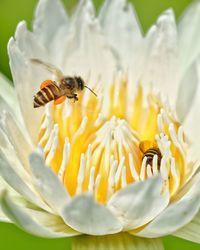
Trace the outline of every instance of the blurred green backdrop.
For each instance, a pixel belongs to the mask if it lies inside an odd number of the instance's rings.
[[[38,0],[0,0],[0,66],[0,70],[11,79],[11,76],[8,63],[7,46],[8,39],[14,34],[17,23],[22,20],[27,20],[30,28],[32,23],[33,14],[37,1]],[[5,250],[13,249],[18,250],[32,249],[65,250],[70,249],[71,241],[70,239],[59,239],[51,240],[38,238],[25,233],[11,224],[0,223],[0,249]],[[153,24],[160,13],[171,6],[174,9],[177,19],[184,10],[193,0],[132,0],[137,12],[142,25],[143,30],[147,31],[149,27]],[[179,249],[184,250],[199,250],[200,248],[199,244],[196,244],[173,237],[169,236],[164,238],[164,242],[166,250],[175,250]],[[68,10],[72,11],[78,0],[64,0],[64,4]],[[102,4],[102,0],[93,0],[97,8]]]

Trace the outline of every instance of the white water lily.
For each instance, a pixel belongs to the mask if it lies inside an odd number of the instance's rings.
[[[133,7],[124,0],[106,1],[97,18],[91,0],[81,1],[72,17],[68,17],[60,1],[56,0],[40,0],[36,12],[32,31],[28,31],[24,21],[20,22],[16,30],[15,37],[10,39],[8,49],[15,90],[5,83],[6,79],[1,76],[1,104],[0,138],[1,208],[0,217],[1,221],[10,221],[29,233],[44,237],[54,238],[76,236],[72,249],[164,249],[160,237],[171,234],[200,243],[200,206],[199,143],[200,136],[198,125],[200,121],[199,108],[200,94],[198,64],[200,52],[200,38],[198,30],[200,23],[200,1],[195,1],[184,14],[176,27],[173,10],[168,10],[159,17],[157,22],[146,35],[142,34]],[[53,77],[42,67],[31,63],[31,58],[37,58],[54,65],[62,70],[67,75],[79,75],[87,81],[87,85],[98,93],[98,99],[86,89],[78,95],[79,101],[75,103],[69,101],[57,106],[51,103],[40,109],[33,109],[33,95],[37,92],[42,81]],[[139,148],[140,142],[147,140],[156,143],[162,155],[161,160],[156,153],[151,164]]]

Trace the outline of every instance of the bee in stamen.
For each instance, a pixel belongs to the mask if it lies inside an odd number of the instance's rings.
[[[84,80],[79,76],[73,76],[75,77],[68,76],[64,76],[62,72],[57,68],[53,65],[50,64],[34,58],[35,59],[31,59],[31,62],[35,64],[43,65],[49,72],[53,73],[56,78],[56,80],[55,81],[51,80],[46,80],[42,82],[40,86],[40,90],[38,91],[34,97],[33,104],[34,108],[37,108],[45,105],[49,102],[54,100],[55,105],[60,104],[65,101],[66,98],[73,99],[75,100],[73,101],[78,101],[77,92],[81,91],[85,88],[89,89],[95,96],[97,96],[95,92],[87,86],[85,84]]]
[[[153,159],[156,154],[158,158],[157,162],[158,168],[159,169],[160,169],[160,165],[162,157],[162,155],[156,143],[151,141],[143,141],[139,144],[139,148],[140,150],[143,154],[142,160],[145,156],[147,159],[147,165],[149,164],[151,167],[153,164]]]

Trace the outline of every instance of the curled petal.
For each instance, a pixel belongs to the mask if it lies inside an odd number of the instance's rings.
[[[1,194],[1,202],[2,208],[4,212],[8,217],[10,220],[14,222],[17,226],[21,228],[27,232],[37,236],[48,238],[58,238],[71,236],[79,234],[78,233],[67,226],[62,222],[56,216],[49,214],[44,214],[35,212],[34,215],[29,209],[23,208],[24,207],[18,205],[11,200],[6,191]]]
[[[27,200],[48,211],[50,210],[46,204],[39,198],[38,193],[36,193],[34,189],[30,184],[28,185],[25,183],[30,183],[30,180],[27,180],[28,177],[26,176],[22,179],[19,174],[19,173],[16,172],[8,162],[2,152],[1,150],[0,152],[0,174],[2,177],[9,185],[11,187],[17,192],[27,199]],[[15,165],[17,165],[17,162],[15,162]]]
[[[167,235],[173,233],[191,221],[198,212],[200,207],[200,178],[198,178],[196,182],[183,197],[179,200],[169,205],[169,207],[167,208],[160,214],[140,232],[136,234],[142,237],[159,237],[165,235]]]
[[[200,243],[200,233],[199,235],[200,229],[200,211],[191,222],[185,226],[174,233],[173,234],[174,236],[182,238],[186,240],[192,241],[193,242]]]
[[[163,191],[163,180],[159,177],[155,177],[143,182],[137,182],[128,186],[115,194],[111,198],[108,204],[108,206],[115,215],[119,217],[124,229],[129,230],[139,227],[147,223],[153,219],[168,205],[169,201],[169,195],[167,191]]]
[[[36,152],[30,155],[30,164],[34,177],[35,185],[38,191],[42,196],[45,201],[53,208],[59,212],[60,212],[62,208],[69,200],[70,199],[68,194],[66,190],[62,184],[60,182],[58,178],[49,167],[46,166],[43,158],[41,154]]]
[[[67,205],[63,208],[62,215],[63,218],[66,223],[76,230],[86,234],[95,235],[100,235],[113,234],[121,231],[122,227],[120,223],[116,217],[109,211],[109,209],[102,205],[95,203],[92,196],[88,194],[83,194],[76,197]]]
[[[30,180],[29,179],[28,174],[30,173],[30,169],[29,166],[25,165],[23,165],[22,156],[18,155],[24,150],[20,150],[20,153],[18,152],[17,147],[14,143],[16,142],[16,137],[15,140],[13,139],[11,135],[7,135],[7,134],[4,129],[5,129],[4,124],[3,126],[2,121],[0,121],[0,148],[1,154],[9,164],[14,171],[23,179],[26,181]]]
[[[6,134],[9,141],[13,147],[15,151],[17,156],[24,167],[25,169],[30,170],[29,164],[28,162],[27,155],[30,154],[33,149],[33,147],[31,143],[31,140],[27,134],[28,134],[26,130],[23,128],[19,125],[9,112],[5,112],[2,114],[2,118],[0,121],[0,126],[4,132]]]

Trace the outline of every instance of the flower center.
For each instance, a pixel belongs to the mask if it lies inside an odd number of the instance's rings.
[[[172,198],[184,183],[191,169],[187,168],[188,164],[187,159],[187,145],[182,128],[167,105],[162,102],[157,96],[151,93],[147,95],[143,93],[142,87],[138,86],[135,96],[127,100],[128,91],[127,90],[128,80],[122,80],[118,83],[111,84],[109,89],[102,100],[85,91],[80,93],[78,103],[72,103],[68,100],[63,104],[56,106],[52,103],[46,105],[39,133],[39,138],[38,143],[43,148],[47,165],[49,165],[58,176],[72,196],[85,192],[91,192],[99,203],[105,203],[113,193],[119,190],[129,184],[138,181],[142,181],[153,176],[160,174],[165,181],[164,188],[168,188]]]

